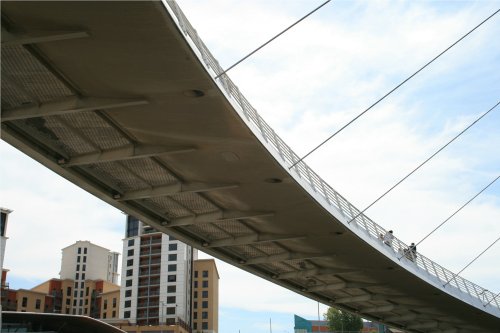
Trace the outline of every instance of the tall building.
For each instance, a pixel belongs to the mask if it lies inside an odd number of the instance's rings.
[[[218,333],[218,314],[219,276],[215,262],[213,259],[199,259],[194,261],[193,270],[193,322],[192,327],[194,332],[214,333]]]
[[[117,270],[119,253],[110,251],[110,250],[94,244],[88,241],[77,241],[76,243],[62,249],[62,255],[60,276],[61,280],[74,280],[74,295],[72,313],[82,315],[90,315],[88,306],[84,306],[87,301],[89,287],[87,281],[102,280],[116,285],[118,275]]]
[[[192,264],[197,255],[196,250],[172,237],[157,231],[143,223],[133,216],[127,216],[125,237],[123,241],[123,252],[120,303],[120,318],[126,319],[129,323],[141,326],[152,325],[173,325],[177,323],[181,326],[191,327],[191,308]]]
[[[5,253],[6,241],[8,238],[6,235],[8,219],[9,214],[13,211],[4,208],[0,208],[0,266],[3,273],[3,265],[4,257]]]

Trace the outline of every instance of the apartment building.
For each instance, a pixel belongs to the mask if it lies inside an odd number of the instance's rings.
[[[95,282],[91,281],[101,281],[116,284],[118,276],[118,263],[119,253],[110,251],[110,250],[94,244],[88,241],[77,241],[76,243],[62,249],[62,257],[61,264],[60,279],[65,280],[74,280],[73,289],[73,295],[72,314],[85,315],[90,315],[89,306],[84,304],[88,301],[88,294]]]
[[[2,272],[3,270],[3,265],[5,252],[6,242],[8,238],[6,235],[7,231],[7,226],[9,214],[13,211],[5,208],[0,208],[0,265]]]
[[[120,318],[127,320],[130,324],[140,326],[175,325],[187,328],[191,327],[192,267],[193,261],[197,256],[197,251],[191,247],[143,223],[133,216],[127,216],[125,236],[123,243],[122,269],[120,303]]]
[[[213,259],[199,259],[194,261],[193,270],[193,322],[192,327],[194,332],[214,333],[218,333],[218,318],[219,286],[219,276],[215,262]]]

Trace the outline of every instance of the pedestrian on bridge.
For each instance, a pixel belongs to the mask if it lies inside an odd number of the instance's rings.
[[[393,232],[392,230],[388,230],[390,231],[386,232],[383,238],[384,243],[388,246],[391,247],[392,247],[392,242],[394,238]]]

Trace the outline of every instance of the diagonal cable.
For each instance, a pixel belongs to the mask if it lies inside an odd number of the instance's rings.
[[[496,108],[500,104],[499,100],[494,106],[484,113],[468,126],[449,141],[443,146],[415,168],[408,174],[401,179],[394,185],[386,191],[370,204],[351,219],[348,223],[349,224],[358,217],[371,207],[390,192],[408,178],[429,161],[459,137],[479,121]]]
[[[458,209],[440,224],[413,246],[416,248],[419,245],[442,226],[452,218],[459,212],[464,208],[471,202],[481,194],[493,184],[500,178],[500,174],[492,181],[480,191],[476,194]],[[404,255],[404,254],[398,258],[399,259],[401,259]]]
[[[241,59],[225,70],[221,73],[216,76],[215,79],[216,79],[225,74],[230,70],[242,62],[261,49],[286,32],[299,23],[324,6],[332,0],[327,0],[319,6],[314,9],[291,25],[285,29],[257,48]]]
[[[403,81],[383,96],[370,106],[347,123],[309,152],[301,158],[296,162],[292,164],[289,168],[290,169],[313,153],[331,139],[346,128],[363,115],[403,85],[432,63],[457,44],[464,39],[478,28],[483,24],[490,19],[500,11],[500,8],[480,23],[443,51],[410,76]]]
[[[443,285],[443,287],[445,286],[453,279],[461,273],[473,263],[480,257],[488,250],[498,241],[500,240],[500,237],[499,237],[484,250],[477,256],[472,260],[461,270],[458,273],[454,274],[454,276]]]
[[[465,207],[477,197],[481,194],[500,178],[500,175],[499,175],[479,192],[470,199],[452,214],[434,229],[419,241],[416,245],[416,246],[420,244],[443,225],[447,222]]]

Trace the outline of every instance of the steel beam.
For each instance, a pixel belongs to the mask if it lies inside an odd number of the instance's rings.
[[[9,32],[2,28],[2,46],[21,45],[41,43],[58,41],[71,39],[84,38],[90,36],[88,32],[84,31],[34,31],[26,33],[17,33]]]
[[[375,285],[375,284],[368,283],[346,282],[337,282],[339,283],[325,284],[316,286],[308,288],[307,291],[314,292],[345,289],[354,288],[363,288]]]
[[[252,244],[270,242],[303,239],[307,236],[286,235],[268,234],[252,234],[250,235],[242,236],[238,237],[215,240],[203,246],[206,247],[220,247],[235,246]]]
[[[1,122],[8,121],[31,118],[57,115],[96,110],[118,108],[133,106],[148,104],[148,101],[143,99],[127,99],[105,98],[100,98],[86,97],[82,98],[74,96],[62,100],[45,103],[39,105],[22,107],[2,110]]]
[[[369,313],[386,312],[390,312],[396,309],[396,306],[391,304],[391,305],[378,306],[368,307],[360,310],[361,313]],[[401,309],[399,306],[398,309]]]
[[[412,324],[405,327],[405,328],[410,330],[417,329],[425,329],[438,328],[438,322],[436,321],[429,321],[427,322]]]
[[[324,275],[335,275],[345,273],[359,273],[360,271],[359,269],[355,269],[333,268],[321,268],[317,269],[313,269],[296,271],[281,273],[275,276],[276,279],[288,279],[307,278]]]
[[[217,211],[215,212],[209,213],[178,218],[163,223],[164,226],[169,227],[173,227],[190,225],[204,223],[212,223],[229,220],[242,219],[249,219],[265,217],[273,216],[275,214],[272,212],[268,212],[248,211],[244,212],[240,211]]]
[[[68,167],[98,163],[140,158],[155,156],[165,154],[170,154],[191,152],[196,149],[192,147],[182,146],[159,146],[138,144],[136,145],[129,145],[113,149],[71,157],[69,160],[60,160],[59,163],[61,166]]]
[[[248,265],[257,264],[261,264],[278,262],[290,260],[307,259],[331,256],[333,254],[321,253],[303,253],[286,252],[278,254],[247,259],[244,264]]]
[[[346,297],[339,298],[334,300],[334,303],[344,304],[346,303],[359,302],[363,302],[372,300],[372,295],[371,295],[367,295],[354,296]]]
[[[402,315],[388,317],[384,318],[384,321],[391,322],[403,322],[415,320],[420,317],[423,317],[420,315],[418,315],[414,313],[410,314]],[[362,312],[374,312],[372,311],[366,311],[366,309],[363,309]]]
[[[239,186],[238,184],[220,184],[202,183],[198,182],[196,183],[177,183],[169,185],[149,188],[134,191],[130,191],[123,194],[114,198],[120,201],[135,200],[154,197],[171,196],[180,193],[191,193],[206,192],[218,190],[235,188]]]

